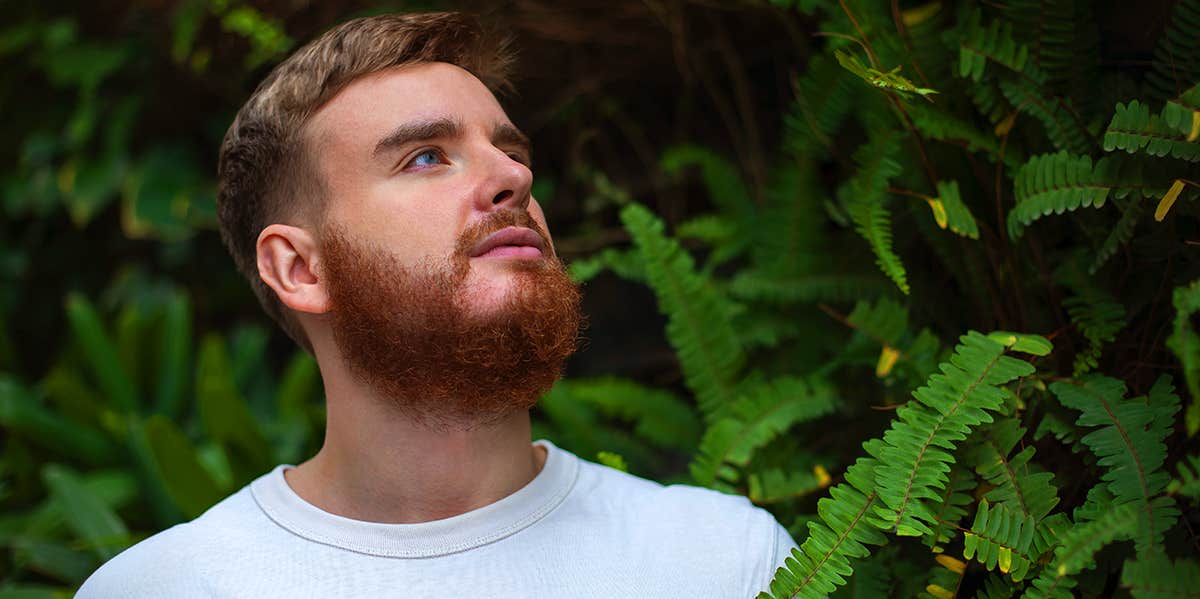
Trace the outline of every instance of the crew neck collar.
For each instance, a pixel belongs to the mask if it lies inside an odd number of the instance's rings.
[[[530,526],[554,510],[567,496],[574,484],[579,470],[579,459],[545,439],[533,443],[543,446],[547,453],[544,465],[534,479],[515,492],[486,506],[448,518],[426,522],[401,524],[361,521],[329,513],[307,502],[293,491],[286,481],[284,471],[295,466],[282,464],[252,482],[249,489],[258,505],[269,518],[282,527],[309,540],[361,553],[386,557],[413,558],[432,557],[469,550],[504,538]]]

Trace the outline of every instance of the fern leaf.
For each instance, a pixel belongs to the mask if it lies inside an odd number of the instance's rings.
[[[965,146],[968,151],[976,152],[983,151],[994,164],[1001,155],[1000,140],[995,136],[978,130],[971,124],[947,112],[941,111],[935,106],[923,104],[914,104],[906,108],[915,127],[926,137]],[[1003,152],[1003,161],[1006,167],[1015,171],[1026,159],[1020,149],[1014,146],[1006,146]]]
[[[891,91],[902,97],[907,97],[914,93],[926,98],[930,95],[938,93],[936,90],[919,87],[903,76],[899,74],[901,67],[897,66],[890,71],[884,72],[868,66],[858,57],[850,53],[836,48],[833,55],[841,66],[865,82],[880,89]]]
[[[572,261],[569,267],[569,272],[573,280],[580,284],[590,280],[606,270],[610,271],[625,280],[644,283],[646,278],[642,261],[639,254],[635,251],[620,250],[615,248],[605,248],[599,252],[586,258]]]
[[[975,488],[975,480],[969,469],[953,464],[947,476],[947,482],[939,498],[931,502],[933,507],[933,520],[931,533],[924,536],[923,543],[931,548],[934,553],[940,553],[944,550],[942,546],[952,540],[958,531],[958,524],[967,514],[966,506],[971,504],[973,500],[969,492]]]
[[[668,316],[667,337],[676,350],[687,386],[695,393],[702,412],[708,422],[716,421],[736,398],[736,379],[744,363],[744,354],[730,320],[732,309],[729,300],[717,292],[704,277],[696,273],[693,261],[677,242],[663,234],[663,223],[645,208],[637,204],[631,204],[621,211],[621,218],[643,260],[648,283],[655,292],[661,311]]]
[[[1001,504],[992,508],[986,499],[981,499],[971,530],[964,533],[964,557],[982,563],[989,571],[999,567],[1000,571],[1010,575],[1014,581],[1022,581],[1038,556],[1029,554],[1034,540],[1037,524],[1035,520],[1017,510],[1010,509]]]
[[[1000,90],[1011,105],[1017,109],[1032,116],[1041,122],[1050,141],[1057,149],[1079,154],[1085,154],[1091,151],[1095,145],[1091,133],[1080,119],[1073,104],[1068,99],[1052,95],[1034,78],[1013,78],[999,80]]]
[[[1010,599],[1017,594],[1019,587],[1003,577],[995,574],[989,574],[984,580],[982,587],[975,596],[975,599]]]
[[[1169,599],[1187,597],[1200,598],[1200,591],[1197,587],[1197,581],[1200,581],[1200,565],[1191,560],[1182,559],[1174,561],[1162,553],[1133,560],[1126,560],[1121,575],[1121,586],[1129,590],[1135,599]]]
[[[876,552],[856,565],[853,573],[845,585],[829,595],[829,599],[885,599],[891,595],[890,590],[891,569],[889,562],[880,558],[890,557],[880,552]]]
[[[975,219],[961,199],[957,181],[942,181],[937,183],[938,196],[935,201],[941,206],[944,217],[944,222],[938,221],[939,227],[948,228],[956,234],[972,239],[979,239],[978,227]]]
[[[1184,457],[1177,465],[1178,478],[1172,480],[1168,487],[1168,493],[1181,495],[1195,499],[1200,498],[1200,456],[1193,455]]]
[[[1114,340],[1117,332],[1124,328],[1126,321],[1126,310],[1111,294],[1096,288],[1080,289],[1080,294],[1066,299],[1063,303],[1071,322],[1078,328],[1088,342],[1088,346],[1076,355],[1074,367],[1074,376],[1079,376],[1097,367],[1104,345]]]
[[[898,136],[893,132],[883,132],[856,151],[854,157],[858,169],[854,175],[839,191],[839,197],[846,208],[859,234],[864,237],[875,254],[878,266],[897,286],[905,294],[909,293],[906,270],[892,246],[891,216],[885,205],[888,181],[902,172],[897,159],[900,147]]]
[[[1087,427],[1102,427],[1085,435],[1082,440],[1099,458],[1099,464],[1109,469],[1102,475],[1117,504],[1134,503],[1143,519],[1136,538],[1138,555],[1160,545],[1165,529],[1179,514],[1171,502],[1155,501],[1155,497],[1165,490],[1170,478],[1162,468],[1166,455],[1164,440],[1167,430],[1160,422],[1170,420],[1178,409],[1178,398],[1171,392],[1169,378],[1160,379],[1146,398],[1124,399],[1125,383],[1116,379],[1093,375],[1078,381],[1052,383],[1050,388],[1062,404],[1082,412],[1075,424]]]
[[[1053,213],[1058,214],[1090,206],[1101,207],[1106,200],[1112,187],[1098,175],[1107,172],[1109,167],[1093,169],[1092,159],[1087,155],[1073,156],[1063,151],[1057,153],[1034,156],[1018,171],[1014,185],[1016,205],[1008,214],[1007,225],[1011,238],[1019,238],[1025,226],[1045,215]]]
[[[820,55],[810,60],[805,73],[793,82],[795,101],[784,119],[784,133],[783,146],[788,155],[796,157],[812,156],[818,158],[826,157],[833,146],[833,137],[847,116],[854,107],[857,88],[851,74],[826,56]]]
[[[662,447],[677,449],[683,451],[693,451],[700,437],[701,425],[693,410],[683,401],[670,392],[645,386],[630,380],[612,377],[594,379],[574,378],[561,380],[556,385],[557,391],[570,397],[572,401],[585,403],[594,407],[601,413],[635,424],[633,433]]]
[[[976,472],[995,488],[984,494],[984,499],[999,507],[1012,508],[1035,524],[1047,515],[1059,501],[1054,487],[1051,483],[1054,474],[1047,472],[1040,472],[1030,464],[1035,451],[1033,446],[1024,447],[1015,455],[1010,455],[1024,436],[1025,430],[1016,418],[1004,418],[980,431],[978,442],[968,455],[969,462],[974,465]]]
[[[896,347],[907,330],[908,312],[904,306],[888,298],[881,298],[874,304],[863,301],[858,302],[846,319],[847,324],[879,344]]]
[[[1103,145],[1106,151],[1123,150],[1129,153],[1144,152],[1152,156],[1169,156],[1192,162],[1200,162],[1200,142],[1188,141],[1186,133],[1182,133],[1169,125],[1160,115],[1152,114],[1146,104],[1134,100],[1127,104],[1118,103],[1113,116],[1105,132]]]
[[[828,482],[814,472],[799,470],[787,470],[779,468],[770,468],[757,472],[747,474],[747,494],[751,501],[758,505],[765,505],[794,500],[811,494],[826,487]]]
[[[867,517],[877,499],[874,489],[874,470],[879,464],[874,457],[862,457],[846,470],[845,482],[830,488],[830,496],[818,501],[819,521],[809,521],[809,535],[798,551],[794,549],[783,566],[777,570],[767,592],[761,593],[757,599],[820,599],[847,582],[845,578],[852,574],[851,559],[866,557],[871,552],[864,544],[883,545],[887,540],[875,527],[868,523]],[[867,442],[868,452],[876,448],[877,443]]]
[[[1174,11],[1167,21],[1167,25],[1154,51],[1153,69],[1146,77],[1156,100],[1163,100],[1177,96],[1182,91],[1200,80],[1200,0],[1181,0],[1175,4]]]
[[[1185,382],[1192,399],[1185,415],[1185,427],[1189,437],[1194,436],[1200,428],[1200,337],[1192,325],[1192,316],[1200,310],[1200,278],[1187,285],[1178,287],[1173,291],[1173,304],[1176,312],[1172,334],[1166,341],[1167,347],[1171,349],[1182,365]]]
[[[727,416],[714,422],[705,433],[690,469],[697,483],[705,486],[712,485],[721,477],[735,483],[738,477],[728,466],[745,467],[750,461],[754,452],[797,423],[814,419],[832,411],[835,405],[834,389],[827,383],[818,379],[809,380],[793,377],[781,377],[770,381],[749,383],[744,394],[727,410]]]
[[[1013,71],[1022,71],[1028,58],[1028,48],[1014,40],[1011,25],[999,20],[995,20],[985,27],[981,24],[981,13],[973,10],[963,26],[960,44],[960,58],[958,74],[977,83],[981,80],[988,62],[999,64]]]
[[[945,486],[954,448],[976,425],[993,420],[987,412],[998,410],[1003,402],[1002,385],[1034,371],[1028,363],[1004,355],[1006,346],[976,332],[971,332],[962,337],[949,361],[941,365],[942,372],[930,377],[927,384],[914,392],[915,400],[897,410],[897,418],[883,437],[877,481],[881,503],[875,510],[875,523],[885,530],[892,530],[901,535],[931,534],[932,509],[923,501],[937,499],[939,491]]]
[[[818,301],[847,302],[860,298],[878,296],[888,292],[892,285],[877,275],[865,275],[849,273],[803,274],[784,276],[758,270],[743,270],[735,276],[730,285],[730,293],[742,299],[783,304],[814,302]]]
[[[1096,252],[1094,260],[1089,269],[1089,274],[1095,274],[1116,252],[1119,246],[1127,244],[1133,236],[1138,220],[1144,209],[1143,204],[1135,200],[1129,202],[1125,207],[1120,218],[1113,227],[1110,233],[1101,246]]]
[[[1056,548],[1054,561],[1045,567],[1023,595],[1024,599],[1073,599],[1074,595],[1069,591],[1076,585],[1071,576],[1094,566],[1093,557],[1101,549],[1112,542],[1129,538],[1138,525],[1138,513],[1130,503],[1113,507],[1097,520],[1065,528],[1057,533],[1059,544]]]
[[[677,175],[687,167],[697,167],[710,199],[721,214],[732,216],[737,225],[747,228],[753,226],[754,212],[749,189],[736,168],[724,158],[707,148],[691,145],[671,147],[665,151],[660,161],[660,168],[669,175]]]

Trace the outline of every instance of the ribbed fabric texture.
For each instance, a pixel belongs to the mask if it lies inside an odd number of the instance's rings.
[[[514,493],[490,505],[451,518],[416,524],[393,524],[359,521],[328,513],[304,501],[287,485],[282,464],[216,505],[195,520],[163,531],[117,555],[89,578],[77,594],[77,599],[221,598],[290,599],[337,597],[396,598],[521,598],[562,597],[606,599],[676,597],[753,597],[764,588],[795,543],[771,515],[742,497],[684,485],[665,486],[589,462],[542,440],[548,459],[535,479]]]

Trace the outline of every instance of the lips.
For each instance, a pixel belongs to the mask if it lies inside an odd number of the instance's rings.
[[[502,229],[486,237],[475,246],[470,255],[472,257],[503,257],[536,258],[544,256],[544,241],[538,233],[528,228],[511,226]]]

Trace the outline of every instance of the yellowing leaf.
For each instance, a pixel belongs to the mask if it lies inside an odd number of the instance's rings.
[[[926,591],[938,599],[953,599],[954,593],[936,584],[931,584],[926,587]]]
[[[999,137],[1002,137],[1008,134],[1011,130],[1015,122],[1018,112],[1014,111],[996,125],[994,129],[995,134]]]
[[[966,564],[962,561],[948,555],[939,555],[934,559],[944,567],[961,576],[965,572]]]
[[[1160,201],[1155,211],[1154,217],[1156,221],[1161,222],[1165,217],[1184,188],[1184,182],[1177,178],[1172,185]]]
[[[905,26],[910,27],[920,24],[939,12],[941,8],[941,3],[936,1],[902,11],[901,15],[901,19]]]
[[[1200,138],[1200,111],[1193,111],[1192,116],[1192,126],[1190,132],[1186,138],[1188,142],[1195,142],[1199,136]]]
[[[831,483],[832,479],[827,470],[821,465],[818,464],[813,467],[813,473],[817,480],[818,485],[822,488],[828,487]]]
[[[900,354],[898,350],[889,346],[885,345],[882,350],[876,368],[876,376],[880,378],[887,376],[891,371],[895,364]]]
[[[948,222],[947,212],[943,203],[939,198],[926,198],[926,200],[932,210],[935,221],[940,228],[946,229]]]
[[[998,553],[998,565],[1001,571],[1005,573],[1010,572],[1012,565],[1012,552],[1010,548],[1006,547],[1000,547]]]

